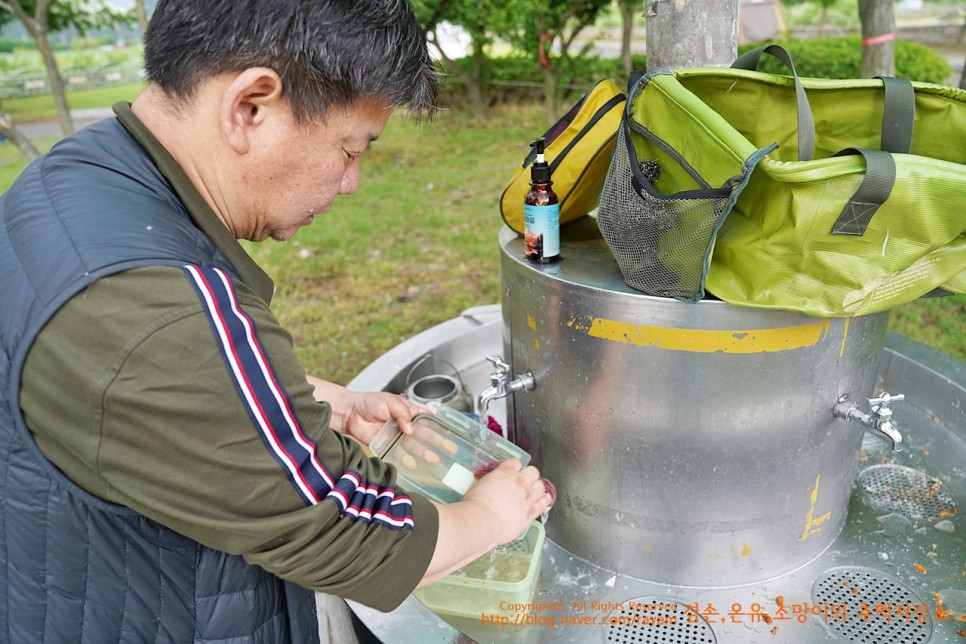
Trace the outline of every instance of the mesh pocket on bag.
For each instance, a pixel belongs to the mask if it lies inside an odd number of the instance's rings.
[[[600,231],[615,258],[628,286],[648,294],[695,302],[704,297],[704,284],[715,235],[725,213],[730,209],[733,187],[684,191],[666,197],[657,192],[652,183],[664,172],[681,170],[639,157],[629,137],[626,120],[620,128],[611,162],[600,198],[597,220]]]

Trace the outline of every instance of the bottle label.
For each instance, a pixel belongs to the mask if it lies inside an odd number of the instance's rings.
[[[541,206],[526,204],[524,208],[525,236],[525,251],[527,258],[539,260],[556,257],[560,254],[559,231],[559,204]]]

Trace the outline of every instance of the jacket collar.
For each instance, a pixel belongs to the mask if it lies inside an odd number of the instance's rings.
[[[197,191],[185,173],[172,156],[133,112],[129,102],[119,101],[113,105],[113,110],[121,123],[134,139],[138,141],[156,164],[163,176],[167,178],[187,209],[193,221],[211,240],[215,246],[234,267],[240,280],[255,291],[261,298],[270,304],[274,290],[273,280],[252,259]]]

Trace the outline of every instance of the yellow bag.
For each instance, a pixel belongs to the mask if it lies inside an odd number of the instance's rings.
[[[554,191],[560,200],[560,225],[577,220],[596,208],[609,165],[614,141],[620,124],[626,96],[614,82],[602,79],[592,89],[543,135],[545,142],[545,157],[550,164]],[[500,207],[503,221],[518,234],[524,234],[524,199],[529,189],[530,174],[529,167],[537,155],[532,151],[525,158],[501,196]]]

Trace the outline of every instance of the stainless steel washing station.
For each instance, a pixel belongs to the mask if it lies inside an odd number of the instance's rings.
[[[592,219],[564,228],[561,263],[539,266],[524,262],[522,243],[508,228],[500,232],[502,304],[477,308],[415,336],[377,359],[350,383],[350,388],[412,393],[414,382],[460,382],[556,485],[559,498],[547,521],[540,575],[532,606],[480,606],[480,619],[439,617],[413,597],[388,615],[353,603],[352,610],[383,642],[552,642],[715,643],[847,641],[873,643],[966,642],[966,529],[957,511],[966,491],[966,364],[886,331],[888,314],[851,319],[818,319],[787,313],[738,308],[710,299],[694,304],[647,296],[627,288]]]

